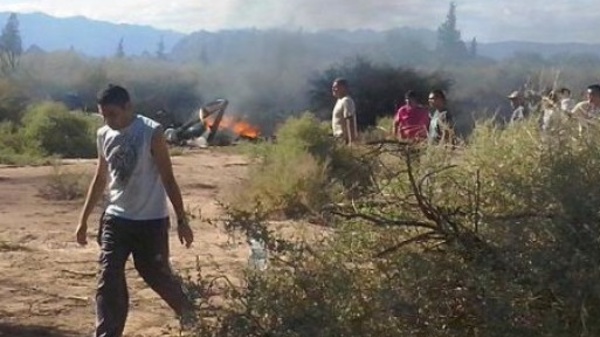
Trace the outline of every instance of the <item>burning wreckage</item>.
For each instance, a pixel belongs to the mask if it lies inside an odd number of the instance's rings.
[[[257,140],[260,135],[260,131],[255,127],[245,122],[224,115],[229,102],[225,99],[218,99],[201,107],[198,112],[186,123],[177,127],[174,123],[170,123],[165,130],[165,136],[168,143],[179,146],[188,145],[203,147],[210,145],[227,145],[241,139],[252,140]]]

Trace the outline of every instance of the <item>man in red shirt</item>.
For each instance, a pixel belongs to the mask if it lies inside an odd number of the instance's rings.
[[[427,139],[427,135],[430,119],[428,110],[418,103],[416,93],[411,90],[405,94],[405,104],[398,110],[394,119],[394,134],[398,139],[419,141]]]

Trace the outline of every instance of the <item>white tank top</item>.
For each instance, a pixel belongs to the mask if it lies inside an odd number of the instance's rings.
[[[160,124],[144,116],[137,115],[129,126],[121,130],[114,130],[106,125],[100,128],[97,133],[98,151],[107,160],[109,175],[109,203],[105,211],[108,214],[131,220],[150,220],[168,217],[167,196],[158,171],[153,159],[151,151],[151,140],[154,132],[161,132]]]

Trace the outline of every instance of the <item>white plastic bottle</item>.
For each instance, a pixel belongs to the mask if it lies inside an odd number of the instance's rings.
[[[266,249],[263,241],[252,238],[249,241],[250,245],[250,249],[249,264],[250,268],[262,271],[267,269],[268,253]]]

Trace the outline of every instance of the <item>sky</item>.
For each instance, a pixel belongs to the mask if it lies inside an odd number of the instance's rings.
[[[201,30],[216,31],[226,29],[249,28],[270,28],[303,29],[307,31],[322,29],[370,29],[381,30],[405,26],[434,29],[445,19],[449,4],[449,0],[161,0],[124,0],[114,1],[119,5],[107,5],[107,0],[0,0],[0,11],[27,12],[42,12],[58,17],[81,16],[103,21],[146,25],[188,33]],[[519,40],[542,42],[571,42],[600,43],[600,34],[595,33],[600,12],[600,0],[456,0],[457,7],[458,25],[465,41],[475,37],[480,41],[487,42]]]

